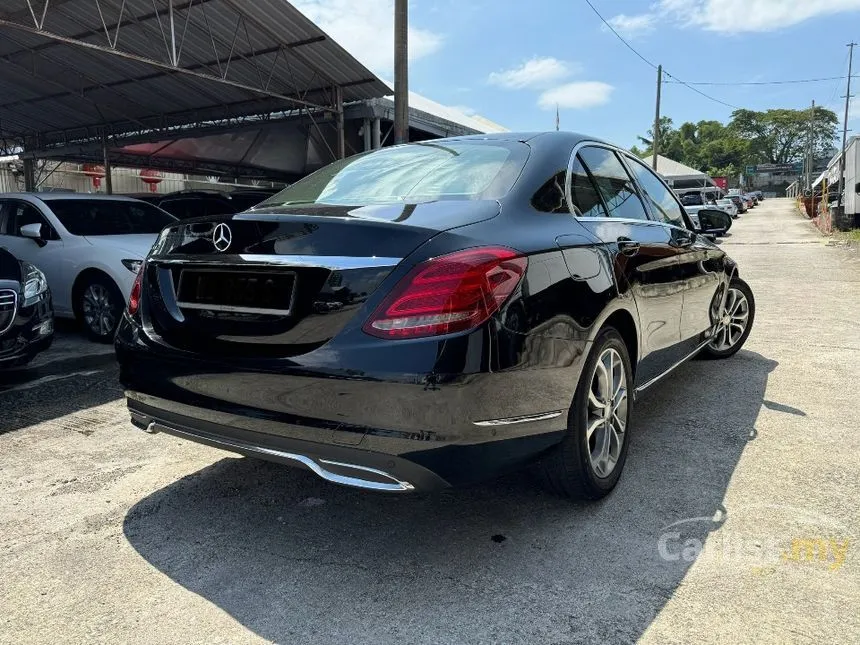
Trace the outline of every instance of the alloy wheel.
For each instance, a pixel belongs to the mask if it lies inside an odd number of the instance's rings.
[[[85,324],[93,334],[104,337],[110,334],[116,326],[117,318],[115,307],[108,288],[101,284],[93,283],[84,291],[82,303],[82,311]]]
[[[616,467],[624,445],[628,405],[628,395],[625,368],[621,357],[616,349],[609,347],[600,354],[591,379],[588,401],[586,439],[590,463],[596,475],[602,478],[608,477]]]
[[[721,313],[718,328],[710,344],[711,348],[717,351],[727,351],[736,345],[743,336],[748,324],[750,311],[749,302],[743,292],[736,288],[730,287],[726,296],[724,308]]]

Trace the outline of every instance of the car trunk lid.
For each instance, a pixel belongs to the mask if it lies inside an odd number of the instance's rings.
[[[325,344],[349,323],[372,293],[407,255],[439,232],[494,217],[500,211],[497,201],[441,201],[421,204],[395,204],[355,207],[317,205],[267,208],[233,216],[180,223],[163,231],[147,262],[142,315],[151,332],[173,347],[214,357],[287,357],[305,354]]]

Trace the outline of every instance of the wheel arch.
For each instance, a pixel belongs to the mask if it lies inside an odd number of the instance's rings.
[[[76,319],[81,319],[80,303],[79,299],[85,287],[92,279],[97,277],[109,280],[121,294],[121,290],[115,279],[108,272],[96,267],[89,267],[80,271],[72,284],[71,297],[72,310]]]
[[[637,324],[633,313],[624,308],[619,308],[608,315],[601,323],[597,329],[597,334],[607,327],[612,327],[618,331],[624,341],[629,353],[631,365],[635,374],[639,360],[639,337]]]

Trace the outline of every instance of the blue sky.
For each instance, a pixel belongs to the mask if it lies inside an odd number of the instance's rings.
[[[542,130],[554,128],[556,102],[560,104],[561,128],[586,132],[628,147],[636,142],[636,135],[647,131],[653,119],[656,72],[624,46],[600,21],[583,0],[490,1],[416,0],[410,3],[410,89],[443,104],[473,111],[512,130]],[[860,40],[860,0],[591,0],[594,5],[642,55],[683,80],[733,83],[838,76],[847,75],[847,42]],[[382,78],[392,79],[393,0],[293,0],[296,5]],[[846,82],[834,81],[780,86],[703,86],[699,89],[731,105],[758,110],[778,107],[805,108],[813,101],[836,110],[841,120]],[[729,120],[732,109],[703,97],[678,84],[663,85],[663,112],[677,123],[706,119]],[[853,128],[860,131],[860,101],[855,99],[852,111]],[[860,73],[860,48],[855,48],[855,74]],[[856,94],[860,94],[860,79],[855,79]]]

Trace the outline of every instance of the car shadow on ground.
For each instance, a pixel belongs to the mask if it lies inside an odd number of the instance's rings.
[[[626,471],[615,493],[600,503],[578,505],[543,492],[526,473],[514,475],[478,486],[423,496],[379,496],[328,485],[310,474],[251,459],[226,458],[149,495],[129,510],[123,526],[127,539],[143,558],[180,585],[212,602],[259,636],[277,642],[630,642],[641,636],[684,578],[692,562],[661,554],[657,544],[669,525],[688,518],[721,518],[690,523],[684,536],[704,540],[725,518],[724,493],[747,443],[756,437],[755,423],[761,409],[768,377],[778,363],[746,350],[727,361],[695,361],[683,366],[639,402]]]

